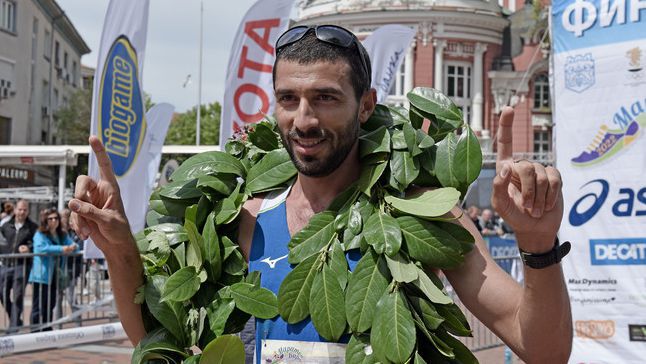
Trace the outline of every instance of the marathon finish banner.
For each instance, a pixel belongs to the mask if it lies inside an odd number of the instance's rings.
[[[272,79],[272,74],[275,57],[274,45],[278,38],[289,27],[289,19],[293,6],[294,0],[258,0],[247,12],[239,26],[232,47],[227,69],[224,99],[222,109],[219,144],[222,148],[235,131],[240,130],[246,124],[259,122],[265,116],[273,113],[275,103]]]
[[[557,165],[563,176],[565,207],[559,238],[572,242],[572,253],[562,261],[572,306],[574,325],[574,343],[571,363],[609,364],[614,363],[643,363],[646,355],[646,165],[646,2],[638,0],[554,1],[551,16],[552,40],[552,75],[555,134]]]

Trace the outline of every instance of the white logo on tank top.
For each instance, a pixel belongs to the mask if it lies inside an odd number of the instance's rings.
[[[270,269],[274,269],[276,265],[277,262],[288,257],[288,255],[285,255],[283,256],[272,260],[271,257],[268,257],[260,261],[266,263],[269,265]]]

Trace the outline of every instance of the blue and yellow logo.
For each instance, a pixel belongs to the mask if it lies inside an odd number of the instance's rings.
[[[98,101],[99,113],[98,123],[99,135],[112,162],[113,169],[117,177],[122,177],[127,173],[134,163],[143,142],[146,129],[145,113],[138,75],[138,64],[136,52],[127,37],[121,36],[115,40],[106,58],[101,79]]]

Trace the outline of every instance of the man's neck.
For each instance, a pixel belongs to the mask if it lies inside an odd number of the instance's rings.
[[[346,189],[359,178],[361,171],[358,155],[358,144],[357,142],[347,157],[337,169],[329,175],[324,177],[310,177],[299,173],[297,180],[292,189],[290,197],[296,200],[307,203],[315,213],[325,210],[335,198],[335,197]]]

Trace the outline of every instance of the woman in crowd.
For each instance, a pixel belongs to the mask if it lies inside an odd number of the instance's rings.
[[[60,216],[56,208],[41,210],[39,231],[33,237],[34,254],[44,253],[52,255],[42,256],[35,256],[29,279],[33,286],[33,296],[31,318],[31,325],[41,325],[52,320],[54,307],[56,299],[57,282],[61,275],[62,259],[53,255],[59,254],[68,254],[75,251],[78,247],[62,229],[60,221]],[[51,330],[50,326],[43,330]]]

